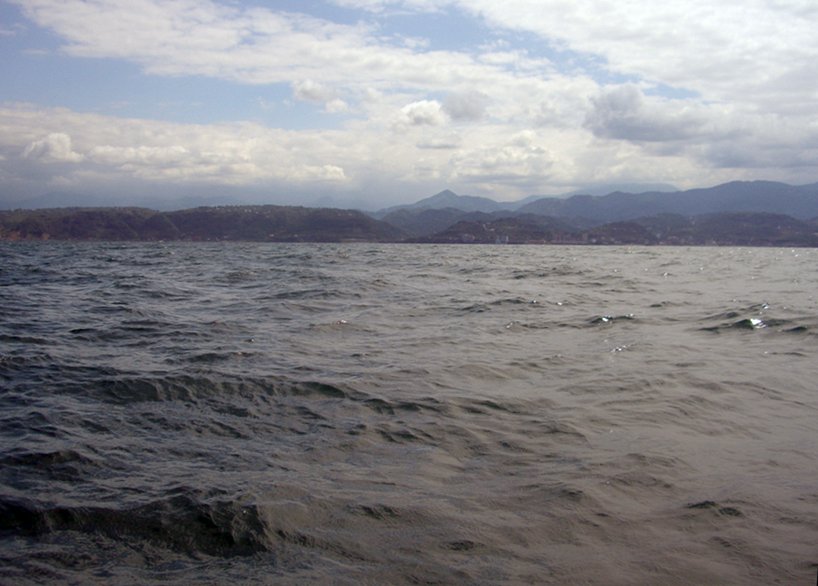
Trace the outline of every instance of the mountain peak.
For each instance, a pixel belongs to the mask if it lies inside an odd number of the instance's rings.
[[[409,207],[420,209],[433,209],[454,208],[469,212],[474,211],[488,212],[495,211],[501,208],[500,204],[493,200],[488,198],[468,195],[459,195],[447,189],[437,194],[419,201]]]
[[[432,196],[423,199],[417,202],[413,205],[419,206],[432,207],[439,207],[441,204],[445,206],[459,201],[465,198],[470,198],[470,196],[461,196],[448,189],[446,189]]]

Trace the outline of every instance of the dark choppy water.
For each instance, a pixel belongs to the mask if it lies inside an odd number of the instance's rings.
[[[542,584],[813,584],[818,557],[818,250],[237,244],[39,244],[0,245],[0,583]]]

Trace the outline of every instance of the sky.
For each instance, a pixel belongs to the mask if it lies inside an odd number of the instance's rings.
[[[0,185],[0,207],[32,207],[59,193],[61,203],[179,207],[186,203],[270,203],[375,209],[414,201],[446,189],[508,202],[532,195],[553,195],[605,185],[672,185],[681,190],[733,181],[763,179],[799,184],[818,182],[818,1],[807,0],[447,0],[0,0]]]

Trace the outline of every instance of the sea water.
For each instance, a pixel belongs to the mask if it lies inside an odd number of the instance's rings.
[[[818,558],[818,249],[217,243],[43,243],[0,244],[0,583],[148,584],[813,584]]]

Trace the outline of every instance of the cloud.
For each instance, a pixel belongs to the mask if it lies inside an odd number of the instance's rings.
[[[499,3],[494,0],[335,0],[374,11],[390,8],[427,12],[456,8],[500,30],[533,33],[564,53],[562,66],[579,72],[601,68],[615,74],[635,77],[652,84],[688,90],[712,100],[728,101],[785,113],[807,108],[815,102],[814,81],[818,72],[818,41],[814,33],[818,15],[818,4],[812,0],[724,0],[716,4],[708,0],[668,0],[661,2],[606,0],[509,0]],[[516,60],[514,50],[486,52],[484,59],[495,64]]]
[[[660,3],[623,3],[616,0],[545,0],[537,3],[512,0],[501,7],[485,0],[463,3],[478,11],[495,24],[517,30],[527,30],[546,38],[559,40],[573,51],[601,57],[609,71],[638,77],[648,82],[690,90],[710,99],[788,111],[790,104],[776,104],[770,97],[771,84],[783,74],[801,80],[786,91],[797,104],[814,98],[814,90],[808,74],[815,71],[818,48],[814,33],[818,4],[809,1],[780,3],[763,2],[759,0],[726,0],[715,5],[707,0],[670,0]]]
[[[322,103],[327,113],[354,110],[366,90],[415,92],[415,100],[445,92],[444,110],[452,120],[479,120],[483,112],[475,96],[485,94],[492,116],[538,115],[532,101],[541,97],[543,119],[558,120],[565,117],[545,95],[559,85],[577,84],[603,74],[634,78],[645,87],[676,89],[710,103],[729,103],[738,108],[789,115],[815,115],[816,99],[813,81],[818,75],[818,47],[813,26],[818,16],[818,5],[811,1],[766,3],[759,0],[727,0],[716,5],[704,0],[671,0],[661,3],[623,4],[616,0],[511,0],[501,4],[487,0],[349,0],[337,3],[360,10],[459,11],[452,18],[470,15],[498,30],[534,34],[558,51],[549,60],[501,42],[459,51],[426,50],[380,34],[378,26],[361,20],[351,26],[301,14],[201,0],[134,0],[128,3],[111,0],[19,0],[22,11],[35,22],[54,31],[63,41],[62,51],[72,56],[123,59],[139,64],[148,74],[171,76],[195,75],[249,84],[290,84],[296,99]]]
[[[487,95],[481,92],[475,91],[466,91],[448,94],[443,104],[443,109],[452,119],[460,121],[477,121],[484,117],[489,99]]]
[[[459,148],[462,144],[461,138],[455,134],[446,134],[448,135],[437,136],[429,138],[425,138],[416,144],[418,149],[443,150],[453,150]]]
[[[312,80],[303,80],[292,83],[293,95],[297,100],[318,103],[323,103],[325,113],[336,114],[346,113],[351,110],[349,104],[345,101],[337,97],[335,91],[319,83]]]
[[[375,13],[382,13],[388,10],[402,14],[411,11],[431,12],[432,13],[441,12],[450,2],[435,0],[332,0],[332,3],[344,7],[367,11]]]
[[[533,177],[537,177],[536,183],[540,182],[549,175],[551,168],[555,162],[555,156],[546,148],[541,145],[535,132],[527,130],[508,138],[501,144],[473,148],[453,156],[451,161],[454,178],[471,183],[485,184],[504,183],[530,183]]]
[[[402,121],[413,126],[439,126],[444,124],[446,119],[442,106],[439,101],[431,100],[422,100],[408,104],[401,109]]]
[[[262,3],[201,0],[14,0],[30,21],[55,33],[62,59],[113,59],[135,64],[146,76],[203,77],[228,85],[255,86],[264,99],[238,114],[234,123],[192,124],[85,114],[64,109],[0,104],[0,173],[74,182],[102,178],[151,184],[241,186],[263,189],[272,184],[380,193],[426,187],[428,178],[503,198],[590,182],[670,181],[682,187],[760,176],[793,182],[817,180],[818,150],[818,41],[814,33],[818,4],[811,0],[726,0],[716,4],[703,0],[632,1],[589,0],[335,0],[350,11],[326,11],[349,16],[348,25],[305,14],[275,10]],[[452,34],[443,38],[430,27],[428,39],[410,39],[397,32],[412,13],[435,13],[436,20],[471,18],[465,29],[478,27],[486,42]],[[331,114],[299,121],[295,118],[305,112]],[[223,110],[214,104],[212,119],[224,120]],[[318,11],[320,3],[303,3],[303,10]]]
[[[190,158],[191,154],[189,150],[182,145],[160,146],[140,146],[136,147],[126,146],[115,146],[105,145],[92,148],[88,153],[87,158],[96,164],[122,167],[151,166],[165,168],[183,164]]]
[[[699,168],[701,173],[730,168],[735,174],[752,177],[765,176],[793,182],[811,181],[818,166],[818,123],[796,116],[784,116],[776,112],[764,113],[744,110],[740,107],[716,103],[706,104],[694,99],[669,99],[646,95],[632,84],[603,88],[592,100],[584,124],[598,139],[625,142],[639,148],[632,157],[686,158],[687,164]]]
[[[82,161],[84,157],[72,150],[72,144],[71,137],[65,133],[55,132],[47,135],[45,138],[31,142],[25,148],[22,154],[23,158],[28,159],[38,160],[46,162],[69,162],[74,163]]]
[[[350,112],[350,108],[348,104],[343,100],[337,98],[329,101],[325,104],[324,108],[325,112],[333,114],[338,114]]]
[[[343,148],[333,145],[332,131],[325,134],[311,132],[297,133],[271,129],[255,124],[193,125],[77,113],[62,109],[35,109],[25,106],[0,108],[0,152],[7,171],[14,173],[14,161],[26,160],[28,173],[33,165],[49,165],[57,162],[74,164],[71,168],[48,172],[48,176],[61,172],[75,177],[92,175],[111,179],[194,184],[205,182],[224,185],[257,185],[276,180],[299,182],[347,182],[344,165],[332,160]],[[31,135],[51,126],[66,130],[49,132],[42,139],[28,140]]]
[[[327,181],[332,182],[345,181],[347,178],[344,171],[341,167],[334,165],[326,165],[316,166],[304,165],[293,168],[287,177],[287,179],[299,181]]]
[[[310,79],[305,80],[300,80],[293,83],[293,94],[295,98],[304,101],[326,102],[334,97],[333,92],[322,85]]]
[[[682,106],[682,99],[670,104],[667,100],[655,99],[650,103],[638,88],[632,85],[622,85],[605,89],[596,97],[591,100],[593,106],[586,119],[586,126],[598,137],[628,140],[636,142],[665,142],[689,139],[701,133],[705,120]]]
[[[220,4],[206,0],[135,0],[126,3],[113,0],[18,0],[22,10],[34,22],[55,32],[64,42],[62,49],[67,55],[89,58],[118,58],[137,63],[149,74],[168,76],[196,75],[250,84],[291,83],[297,98],[311,100],[328,99],[321,87],[333,84],[359,88],[366,86],[383,88],[445,86],[459,80],[482,80],[496,69],[480,64],[467,54],[445,51],[416,51],[402,43],[395,45],[377,35],[377,28],[362,24],[344,25],[302,14]]]
[[[510,61],[488,62],[481,57],[479,46],[472,51],[427,50],[420,46],[406,46],[403,38],[380,34],[378,25],[359,22],[351,26],[301,14],[201,0],[135,0],[126,3],[113,0],[28,0],[19,2],[24,13],[36,23],[53,31],[63,41],[61,52],[73,57],[127,60],[140,66],[146,74],[158,76],[199,76],[244,84],[261,85],[288,84],[296,100],[323,105],[325,113],[359,112],[374,91],[382,97],[408,96],[408,102],[430,100],[430,96],[445,95],[443,112],[456,121],[479,121],[492,104],[494,116],[517,117],[530,99],[523,92],[541,96],[558,90],[556,86],[569,81],[553,72],[545,77],[541,66],[523,66],[519,51]],[[433,1],[411,7],[433,8]]]

